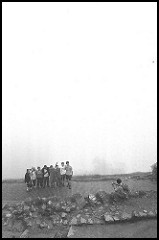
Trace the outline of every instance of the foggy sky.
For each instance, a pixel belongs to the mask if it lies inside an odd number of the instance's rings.
[[[2,2],[2,9],[2,178],[23,178],[27,168],[54,164],[58,162],[69,160],[75,174],[101,173],[101,174],[124,173],[139,171],[151,171],[150,166],[157,161],[157,3],[26,3],[8,3]]]

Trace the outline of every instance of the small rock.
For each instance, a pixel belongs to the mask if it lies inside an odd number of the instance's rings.
[[[147,214],[145,212],[141,212],[140,210],[139,215],[139,217],[147,217]]]
[[[67,219],[66,221],[65,219],[63,222],[63,225],[67,225],[68,223]]]
[[[50,199],[47,204],[50,205],[52,205],[52,201]]]
[[[48,225],[48,229],[53,229],[54,228],[52,223],[50,222],[46,225]]]
[[[12,214],[11,213],[7,213],[6,216],[7,218],[11,218],[12,216]]]
[[[29,211],[30,209],[30,207],[26,205],[24,205],[23,210],[25,211]]]
[[[90,218],[89,217],[87,221],[89,222],[87,223],[92,225],[93,224],[93,220]]]
[[[78,223],[78,221],[76,217],[73,217],[70,224],[73,225],[77,225]]]
[[[80,220],[81,225],[82,224],[86,224],[87,222],[87,220],[81,217]]]
[[[39,227],[42,228],[48,228],[48,225],[44,222],[42,223],[40,223]]]
[[[132,214],[124,212],[123,214],[122,212],[121,219],[124,220],[130,220],[132,218]]]
[[[68,213],[71,211],[70,207],[68,207],[64,210]]]
[[[143,210],[144,214],[145,213],[149,212],[147,210]]]
[[[137,211],[133,211],[132,213],[132,217],[138,218],[139,217],[139,213]]]
[[[67,213],[63,212],[62,212],[61,216],[62,218],[66,218],[67,217]]]
[[[114,220],[112,216],[108,214],[104,214],[104,218],[106,222],[111,223],[109,222],[114,222]]]
[[[116,221],[120,221],[120,219],[118,215],[113,215],[115,216],[112,216],[115,222]]]
[[[44,210],[46,209],[46,204],[43,204],[41,208]]]
[[[155,212],[151,211],[149,211],[147,215],[150,217],[155,217],[156,216]]]

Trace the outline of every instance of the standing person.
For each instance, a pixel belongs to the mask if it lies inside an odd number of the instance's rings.
[[[48,188],[49,186],[49,176],[50,174],[49,169],[46,164],[45,166],[44,164],[43,170],[42,168],[43,178],[43,186],[45,189],[46,184]]]
[[[69,165],[69,161],[66,161],[66,167],[65,165],[66,174],[66,178],[68,185],[67,183],[67,188],[68,186],[70,190],[71,188],[71,179],[73,174],[73,170],[71,166]]]
[[[63,187],[64,185],[66,173],[65,166],[64,167],[64,162],[61,162],[60,172],[61,178],[61,183]]]
[[[58,163],[57,162],[55,166],[56,174],[56,178],[55,176],[56,180],[55,178],[56,184],[56,186],[61,186],[61,180],[60,169]]]
[[[27,169],[27,171],[25,175],[25,182],[27,186],[27,190],[28,192],[31,188],[31,179],[29,169]]]
[[[50,187],[54,187],[55,185],[55,169],[52,164],[49,169],[50,173]]]
[[[37,188],[41,187],[42,189],[43,183],[43,175],[42,171],[40,167],[37,167],[36,175],[37,183]]]
[[[32,171],[32,175],[31,175],[33,187],[35,188],[36,186],[36,170],[33,166]]]

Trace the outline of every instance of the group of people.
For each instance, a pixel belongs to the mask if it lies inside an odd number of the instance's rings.
[[[71,179],[73,174],[73,170],[71,166],[69,165],[69,161],[66,161],[66,166],[64,162],[61,162],[61,166],[59,166],[57,162],[55,165],[55,168],[52,164],[49,168],[46,164],[43,168],[37,167],[37,169],[33,167],[31,169],[27,169],[27,171],[25,175],[25,182],[27,185],[27,191],[31,190],[33,188],[45,188],[46,186],[49,187],[56,187],[65,186],[65,181],[67,184],[67,188],[68,186],[71,190]]]

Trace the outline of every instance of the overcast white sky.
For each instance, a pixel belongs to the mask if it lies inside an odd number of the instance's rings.
[[[59,162],[69,160],[75,174],[88,173],[100,173],[104,174],[140,171],[150,171],[150,166],[157,161],[157,3],[43,3],[8,3],[2,2],[2,9],[2,141],[2,178],[15,178],[23,177],[27,167],[49,165]]]

